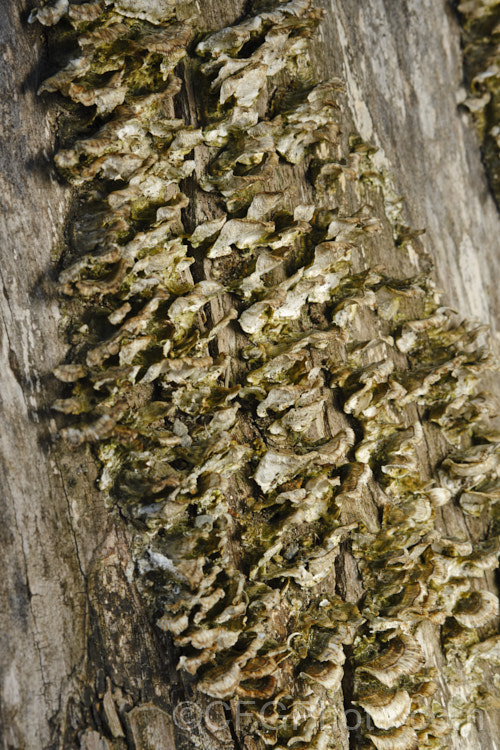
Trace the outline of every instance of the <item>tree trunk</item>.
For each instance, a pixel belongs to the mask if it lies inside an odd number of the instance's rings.
[[[474,354],[472,333],[457,353],[451,332],[444,345],[423,326],[410,325],[436,313],[425,280],[431,261],[444,304],[490,325],[493,351],[498,353],[500,305],[495,282],[500,276],[500,220],[484,174],[476,133],[458,103],[463,98],[459,23],[447,1],[321,0],[325,18],[307,43],[312,65],[301,50],[294,69],[269,76],[254,106],[262,123],[281,113],[292,133],[286,90],[336,78],[331,120],[317,125],[303,158],[294,160],[284,146],[261,179],[264,192],[286,193],[283,209],[271,209],[253,221],[275,221],[257,240],[226,239],[232,254],[216,256],[214,234],[198,244],[192,239],[196,227],[215,218],[243,219],[253,196],[241,190],[228,194],[209,165],[231,147],[234,160],[250,124],[214,149],[205,133],[227,113],[206,93],[214,72],[202,76],[195,46],[210,33],[266,10],[239,0],[178,3],[178,20],[191,19],[195,34],[174,69],[183,84],[162,115],[206,131],[194,145],[195,170],[179,179],[186,202],[175,214],[175,194],[168,206],[194,260],[167,289],[178,300],[192,293],[193,284],[216,279],[225,290],[210,296],[186,330],[206,334],[229,313],[230,320],[200,352],[217,364],[227,354],[223,380],[211,389],[246,387],[231,438],[231,451],[251,449],[225,480],[228,533],[211,518],[225,551],[205,553],[212,566],[226,566],[228,589],[243,575],[248,613],[257,583],[278,594],[265,623],[266,651],[252,655],[274,660],[279,689],[306,701],[308,688],[325,716],[308,737],[305,716],[295,729],[299,748],[406,747],[495,748],[500,729],[495,666],[499,664],[495,599],[490,618],[467,627],[460,596],[449,611],[445,602],[404,616],[398,596],[425,582],[408,577],[388,593],[377,587],[385,572],[371,553],[389,527],[399,491],[407,504],[425,496],[432,518],[405,547],[417,569],[443,558],[456,572],[428,587],[444,600],[446,583],[494,593],[498,527],[495,503],[496,443],[473,425],[476,393],[454,393],[458,412],[446,424],[438,409],[448,402],[433,380],[428,393],[405,402],[404,417],[364,462],[355,452],[369,435],[371,417],[348,400],[365,388],[371,400],[398,381],[408,396],[420,364],[439,367],[420,346],[459,357],[467,389],[482,360]],[[113,333],[106,320],[128,299],[120,286],[105,295],[99,274],[71,276],[63,298],[58,274],[83,254],[75,227],[98,189],[82,172],[93,163],[89,156],[60,170],[78,184],[71,188],[53,169],[54,153],[111,121],[110,109],[84,125],[82,103],[70,109],[58,98],[35,93],[54,68],[54,55],[67,41],[69,22],[50,44],[40,24],[27,24],[31,2],[4,0],[0,102],[5,146],[0,163],[2,194],[0,319],[2,327],[3,429],[1,438],[4,574],[0,588],[0,734],[5,748],[81,748],[85,750],[256,749],[285,745],[295,734],[274,732],[243,713],[274,672],[225,694],[203,670],[196,677],[176,665],[195,653],[171,624],[175,591],[161,558],[157,526],[148,526],[125,497],[122,478],[100,479],[107,455],[122,456],[156,438],[133,418],[167,399],[147,369],[158,363],[157,353],[138,354],[143,381],[130,387],[124,376],[95,417],[115,415],[123,398],[127,405],[110,432],[51,409],[54,400],[84,397],[51,375],[60,364],[83,367],[88,351]],[[255,411],[272,387],[247,376],[310,331],[329,337],[326,350],[312,340],[305,369],[324,373],[317,397],[323,411],[303,429],[288,426],[285,408]],[[286,278],[312,262],[310,253],[323,242],[352,255],[333,270],[354,283],[332,301],[309,289],[293,320],[268,328]],[[416,639],[428,668],[436,668],[437,693],[431,698],[411,680],[412,668],[395,683],[367,666],[389,646],[387,619],[395,617],[394,632]],[[274,295],[259,333],[242,316],[257,299],[272,299],[259,288],[246,298],[238,273],[250,278],[255,251],[270,247],[273,266],[265,282]],[[196,412],[180,419],[168,403],[166,444],[179,445],[171,474],[156,481],[184,481],[183,451],[192,456],[194,428],[213,429]],[[412,708],[402,721],[371,723],[366,683],[373,693],[374,683],[411,697]],[[313,642],[320,630],[332,632],[345,658],[341,685],[325,687],[312,668],[336,661],[314,658]],[[332,483],[322,516],[290,520],[299,507],[288,496],[269,514],[278,493],[306,492],[320,476]],[[338,625],[310,625],[329,596],[357,632],[341,640]],[[303,458],[303,471],[283,471],[280,482],[263,478],[266,454]],[[492,461],[474,484],[461,465],[471,461],[471,446],[491,446]],[[314,550],[330,556],[314,582],[303,586],[291,566],[297,555],[310,578]],[[290,226],[296,208],[295,223],[310,223],[286,255],[275,235]],[[200,485],[214,481],[207,468],[192,488],[191,515],[202,518]],[[264,159],[248,146],[250,158],[233,171],[235,180],[249,175]],[[466,513],[464,496],[487,486],[491,499]],[[229,673],[236,662],[231,647],[212,653]],[[370,375],[369,365],[390,360],[394,375]],[[182,357],[193,356],[184,338],[169,332]],[[185,324],[168,310],[161,324],[175,328]],[[233,396],[210,407],[216,415],[230,408]],[[451,498],[442,504],[429,488],[432,482]],[[317,268],[310,275],[316,285],[332,283]],[[487,373],[481,381],[498,396],[499,384]],[[145,231],[144,207],[134,205],[139,229]],[[405,505],[396,527],[421,506]],[[337,525],[340,530],[331,551],[324,540]],[[418,726],[416,706],[425,706],[427,725]],[[263,565],[267,535],[277,548]],[[288,406],[298,419],[300,389]],[[238,62],[257,52],[253,37]],[[188,518],[183,534],[204,527]],[[306,21],[286,44],[302,39]],[[278,560],[286,574],[269,577]],[[60,410],[79,413],[79,407],[60,403]],[[98,187],[111,193],[109,174]],[[423,685],[431,674],[414,669]],[[396,212],[397,195],[405,196],[401,213]],[[400,469],[401,454],[414,468]],[[408,227],[426,229],[423,239]],[[128,188],[125,177],[112,190]],[[72,369],[58,373],[68,383]],[[211,474],[225,474],[222,462]]]

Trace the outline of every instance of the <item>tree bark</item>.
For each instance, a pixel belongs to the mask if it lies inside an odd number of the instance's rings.
[[[1,438],[3,575],[0,588],[0,737],[5,748],[79,748],[85,750],[260,749],[259,740],[245,730],[238,734],[230,709],[216,708],[215,722],[197,722],[188,732],[176,718],[175,706],[191,700],[204,711],[210,699],[196,690],[194,681],[176,669],[177,658],[170,638],[158,630],[134,576],[134,528],[107,504],[97,484],[100,469],[89,448],[70,449],[57,435],[66,421],[49,407],[62,393],[51,372],[68,354],[67,319],[61,317],[57,278],[77,204],[74,191],[57,176],[53,166],[59,108],[47,97],[37,97],[36,91],[49,69],[45,32],[26,21],[32,4],[26,0],[4,0],[0,84],[4,93],[0,106],[5,145],[0,160],[2,214],[1,235],[0,300],[3,428]],[[403,216],[407,225],[427,230],[422,242],[414,240],[414,255],[406,257],[387,250],[393,234],[381,191],[371,190],[373,213],[382,223],[382,240],[367,242],[368,266],[383,264],[389,277],[410,276],[427,267],[426,252],[434,264],[436,279],[448,305],[491,326],[494,352],[498,353],[500,306],[495,284],[500,275],[500,220],[483,171],[477,139],[467,114],[460,110],[462,67],[459,26],[448,2],[372,0],[361,5],[355,0],[320,0],[326,15],[310,46],[317,81],[337,76],[346,83],[346,94],[340,96],[340,129],[344,138],[356,133],[380,149],[373,159],[377,169],[388,170],[396,191],[404,197]],[[465,516],[456,503],[437,510],[436,527],[443,538],[482,540],[486,537],[491,518]],[[465,740],[454,727],[447,747],[493,750],[500,730],[500,712],[492,707],[470,726]],[[359,602],[362,591],[357,563],[348,544],[342,544],[331,584],[346,602]],[[211,0],[203,4],[198,30],[206,33],[240,21],[248,8],[238,0]],[[199,91],[191,52],[181,65],[184,87],[176,102],[176,115],[198,128]],[[184,189],[191,201],[185,217],[190,231],[217,211],[214,199],[189,182]],[[292,191],[306,204],[313,193],[305,170],[285,168],[274,175],[266,190],[279,190],[293,177]],[[443,674],[444,660],[437,628],[426,622],[419,637],[429,664]],[[446,453],[439,434],[419,455],[428,474]],[[218,339],[218,351],[238,355],[238,333],[229,327]],[[347,710],[352,708],[353,661],[348,649],[343,687]],[[347,214],[359,208],[359,198],[347,186],[341,204]],[[230,306],[226,298],[211,303],[212,320],[218,321]],[[349,747],[349,728],[339,719],[337,747]],[[205,260],[197,256],[193,274],[198,280],[210,272]],[[493,571],[486,572],[482,584],[488,591],[496,591]],[[451,698],[449,687],[440,682],[438,695],[446,705]],[[494,668],[485,667],[485,686],[494,690]],[[202,175],[207,152],[199,150],[197,172]],[[235,359],[230,376],[237,383],[241,365]],[[487,387],[500,396],[500,385],[490,376]],[[341,715],[342,693],[331,700]],[[361,741],[351,732],[351,747]]]

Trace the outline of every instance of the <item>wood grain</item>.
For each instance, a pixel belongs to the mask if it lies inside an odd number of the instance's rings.
[[[96,488],[97,467],[84,449],[72,453],[56,439],[57,426],[48,404],[59,394],[50,372],[66,355],[55,280],[72,200],[71,190],[60,183],[51,166],[57,126],[55,104],[34,94],[47,69],[44,34],[26,23],[31,4],[22,0],[2,0],[0,79],[0,108],[4,146],[0,155],[0,282],[2,432],[0,446],[3,574],[0,581],[0,740],[4,748],[60,748],[165,750],[252,748],[252,738],[240,738],[229,728],[212,731],[206,725],[191,733],[172,726],[173,706],[192,697],[191,685],[182,683],[176,673],[168,641],[159,640],[128,572],[131,561],[130,538],[119,517],[110,514]],[[405,214],[409,225],[426,228],[424,245],[436,267],[436,277],[450,305],[464,315],[474,315],[490,323],[496,341],[500,333],[500,303],[496,290],[500,273],[500,221],[485,180],[477,139],[467,116],[456,107],[462,81],[458,24],[446,2],[373,0],[360,4],[354,0],[322,0],[326,16],[312,49],[318,79],[337,75],[348,83],[341,125],[346,136],[354,129],[381,148],[379,163],[389,168],[398,190],[405,197]],[[205,30],[235,22],[244,12],[244,3],[233,0],[212,0],[202,5]],[[466,740],[469,750],[493,750],[500,731],[499,716],[492,713]],[[336,573],[347,600],[359,597],[359,580],[353,556],[346,547]],[[479,536],[483,530],[450,507],[441,518],[443,533]],[[431,661],[443,664],[436,633],[429,627],[425,647]],[[180,105],[194,123],[196,116],[194,100],[187,94]],[[197,197],[193,220],[210,211]],[[229,353],[234,346],[229,334],[218,346]],[[454,736],[450,747],[464,748],[463,739]],[[430,463],[440,446],[430,446]]]

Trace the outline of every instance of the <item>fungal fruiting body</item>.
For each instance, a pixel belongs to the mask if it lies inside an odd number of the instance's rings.
[[[64,1],[33,14],[43,24],[59,23],[66,50],[72,43],[78,51],[40,89],[59,92],[75,103],[55,164],[78,189],[79,201],[61,281],[62,292],[71,300],[70,355],[55,373],[69,391],[54,407],[76,418],[62,431],[71,445],[93,444],[102,466],[100,486],[134,531],[137,580],[160,630],[170,635],[177,649],[178,669],[194,677],[197,690],[217,700],[250,700],[253,708],[244,731],[269,747],[307,750],[346,747],[347,730],[341,695],[344,670],[354,671],[353,703],[363,717],[359,741],[378,748],[446,747],[448,732],[460,729],[464,714],[455,713],[451,727],[421,647],[426,626],[441,634],[452,674],[460,659],[481,659],[478,636],[460,638],[491,622],[499,606],[494,594],[480,590],[483,573],[497,566],[498,538],[477,542],[442,539],[435,526],[442,505],[452,503],[473,515],[496,506],[499,443],[487,425],[490,402],[477,388],[478,374],[492,362],[476,342],[482,331],[444,308],[428,274],[416,271],[407,248],[417,237],[369,201],[395,205],[371,162],[371,148],[342,130],[345,99],[341,81],[314,82],[307,54],[308,40],[322,16],[309,0],[294,0],[267,8],[231,27],[207,34],[200,19],[170,1],[95,0],[79,5]],[[346,559],[359,568],[355,590],[344,592],[341,571]],[[196,99],[194,126],[178,116],[190,96]],[[476,700],[480,683],[473,665],[466,680]],[[430,465],[426,443],[435,441],[440,453]]]
[[[462,45],[463,49],[465,81],[468,91],[463,103],[470,113],[475,123],[481,140],[482,154],[491,188],[498,206],[500,203],[500,126],[498,120],[498,109],[500,102],[500,57],[499,52],[500,30],[500,4],[494,0],[462,0],[457,7],[462,25]]]

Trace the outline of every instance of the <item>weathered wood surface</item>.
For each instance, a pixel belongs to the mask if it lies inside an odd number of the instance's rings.
[[[84,451],[72,454],[55,439],[56,425],[48,406],[56,393],[50,370],[65,357],[54,280],[71,194],[55,177],[51,164],[56,125],[52,105],[36,97],[35,90],[45,71],[44,33],[25,23],[32,3],[3,0],[0,76],[3,147],[0,159],[1,235],[2,409],[1,461],[3,574],[0,587],[0,738],[5,748],[43,748],[78,745],[72,728],[89,727],[79,746],[106,750],[98,732],[103,695],[108,725],[115,726],[115,747],[172,748],[171,720],[167,717],[172,702],[187,694],[182,686],[170,694],[176,678],[169,659],[148,621],[127,570],[131,559],[126,531],[110,516],[94,484],[98,470]],[[408,224],[426,228],[425,246],[436,266],[437,277],[451,305],[465,315],[477,315],[500,331],[500,303],[495,289],[500,273],[500,221],[486,184],[476,137],[466,116],[456,109],[462,86],[458,26],[446,2],[374,0],[361,4],[352,0],[325,2],[326,17],[313,48],[318,68],[326,76],[337,75],[346,81],[355,125],[364,138],[379,145],[404,200]],[[203,5],[206,23],[215,28],[234,21],[243,12],[243,3],[218,0]],[[469,750],[494,748],[499,728],[486,721],[482,732],[467,739]],[[233,747],[232,737],[200,737],[201,747]],[[462,518],[450,513],[442,520],[448,533],[467,530]],[[113,707],[137,707],[127,713],[127,726],[114,719]],[[429,642],[429,652],[439,661],[438,643]],[[346,572],[346,589],[356,585]],[[111,677],[114,698],[105,679]]]
[[[43,51],[43,39],[37,30],[27,29],[25,4],[2,3],[1,45],[2,125],[1,201],[2,207],[1,314],[2,378],[1,395],[2,425],[1,446],[2,564],[0,621],[2,691],[1,696],[2,747],[46,747],[50,737],[50,722],[64,698],[71,674],[85,652],[86,585],[82,573],[94,549],[87,544],[79,549],[78,523],[57,466],[62,457],[52,448],[53,431],[47,406],[51,398],[50,370],[65,352],[58,334],[58,305],[51,288],[51,250],[57,245],[67,208],[68,191],[57,184],[50,167],[54,123],[45,106],[34,95]],[[87,483],[87,502],[90,506],[91,484]]]
[[[478,153],[478,140],[469,115],[459,104],[464,98],[459,30],[456,16],[447,0],[416,2],[409,0],[393,3],[389,0],[371,0],[367,3],[334,1],[322,3],[331,19],[323,28],[328,64],[347,83],[355,124],[363,138],[381,147],[380,162],[389,168],[405,201],[405,215],[410,226],[425,228],[424,243],[434,262],[439,286],[445,290],[449,303],[464,315],[475,316],[490,324],[494,333],[498,333],[500,325],[500,302],[497,292],[500,264],[499,218]]]

